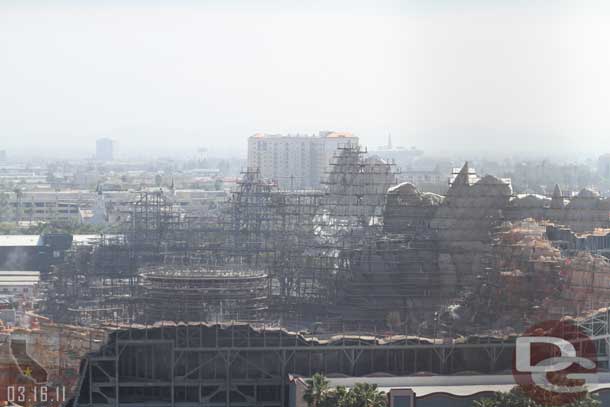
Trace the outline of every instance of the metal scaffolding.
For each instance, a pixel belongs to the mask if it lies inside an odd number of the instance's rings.
[[[263,319],[269,306],[269,280],[264,272],[247,269],[223,268],[175,267],[171,268],[165,267],[148,270],[143,274],[144,282],[144,306],[142,319],[150,322],[161,321],[223,321],[227,320],[256,321]]]
[[[290,374],[310,377],[315,373],[363,376],[378,372],[396,375],[408,375],[420,372],[447,374],[465,370],[492,373],[508,369],[511,365],[514,339],[482,337],[459,343],[404,336],[381,338],[370,336],[337,336],[327,339],[312,338],[277,328],[256,328],[241,324],[222,325],[192,324],[179,324],[125,329],[112,333],[107,344],[97,352],[85,357],[73,406],[125,406],[137,403],[164,406],[268,406],[285,407],[288,403],[288,379]]]
[[[484,374],[501,373],[512,369],[516,336],[473,336],[457,339],[433,339],[409,336],[337,335],[326,338],[306,336],[280,328],[259,327],[243,324],[161,324],[121,329],[110,334],[107,343],[98,351],[87,356],[81,366],[80,377],[73,406],[94,407],[131,405],[135,402],[159,406],[181,406],[206,405],[213,407],[287,406],[289,376],[311,377],[314,373],[360,377],[382,372],[396,376],[404,376],[423,373],[449,375],[464,372]],[[607,371],[610,345],[610,311],[606,308],[574,321],[577,327],[593,341],[596,351],[595,359],[599,370]]]

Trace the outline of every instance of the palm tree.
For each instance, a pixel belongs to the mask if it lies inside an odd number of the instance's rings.
[[[16,198],[16,211],[15,220],[17,224],[21,221],[21,208],[23,193],[22,189],[18,186],[14,187],[14,191]]]
[[[309,407],[318,407],[329,389],[329,381],[322,375],[317,373],[312,376],[312,378],[306,381],[307,389],[304,394],[303,399],[307,402]]]
[[[10,197],[8,193],[4,192],[0,192],[0,221],[3,222],[12,219],[14,212],[14,208],[11,207]]]
[[[323,396],[318,407],[349,407],[353,405],[350,391],[346,387],[342,386],[338,386],[337,388],[326,391]]]
[[[357,383],[350,389],[340,386],[335,389],[329,388],[329,382],[323,375],[315,374],[312,378],[307,381],[307,388],[303,397],[310,407],[387,407],[387,397],[385,393],[377,389],[377,385],[365,383]]]
[[[357,383],[350,391],[353,395],[355,403],[352,407],[387,407],[387,396],[383,392],[378,390],[377,385],[373,384],[365,383]]]
[[[542,407],[546,405],[562,405],[565,407],[600,407],[601,405],[600,401],[588,394],[568,404],[561,403],[561,400],[548,400],[550,403],[539,404],[529,398],[522,388],[517,387],[506,393],[495,393],[492,397],[479,400],[474,402],[474,407]]]

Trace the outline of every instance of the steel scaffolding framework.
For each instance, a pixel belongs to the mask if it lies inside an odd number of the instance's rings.
[[[466,371],[482,374],[498,374],[512,369],[516,335],[500,337],[492,336],[474,336],[458,339],[441,338],[435,339],[405,336],[378,337],[371,335],[338,335],[323,339],[305,336],[279,328],[255,327],[243,324],[157,324],[156,326],[124,328],[111,333],[107,343],[97,352],[87,356],[81,366],[79,383],[73,405],[85,407],[124,406],[197,406],[204,405],[213,407],[272,406],[283,407],[288,405],[288,385],[289,375],[309,377],[316,373],[359,377],[381,372],[398,376],[405,376],[419,373],[451,375]],[[575,321],[596,344],[598,370],[608,371],[608,351],[610,344],[610,311],[605,309]]]
[[[400,375],[407,375],[424,371],[446,374],[463,370],[472,370],[490,373],[504,370],[511,364],[513,341],[487,337],[461,343],[402,336],[382,339],[371,336],[336,336],[326,340],[310,338],[281,329],[254,329],[247,325],[179,325],[127,329],[111,333],[109,341],[99,352],[87,356],[82,366],[74,406],[126,406],[130,405],[187,406],[288,406],[288,374],[294,374],[309,377],[315,373],[363,376],[378,372]]]

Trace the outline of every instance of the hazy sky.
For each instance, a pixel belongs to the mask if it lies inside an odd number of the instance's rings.
[[[256,132],[311,133],[324,129],[347,130],[356,133],[369,146],[380,145],[391,132],[395,144],[416,145],[426,150],[461,151],[474,147],[479,153],[501,149],[593,152],[610,150],[610,7],[607,1],[516,0],[320,1],[117,1],[0,1],[0,149],[21,152],[29,148],[37,152],[92,153],[95,138],[106,136],[120,140],[121,151],[180,152],[206,147],[213,153],[244,153],[248,136]]]

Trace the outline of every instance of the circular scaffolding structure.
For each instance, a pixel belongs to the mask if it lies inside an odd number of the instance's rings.
[[[233,266],[225,267],[186,267],[176,268],[162,267],[151,269],[143,273],[145,305],[145,318],[151,322],[164,320],[179,321],[254,321],[262,319],[268,307],[269,293],[269,282],[267,274],[262,271],[243,269]]]

